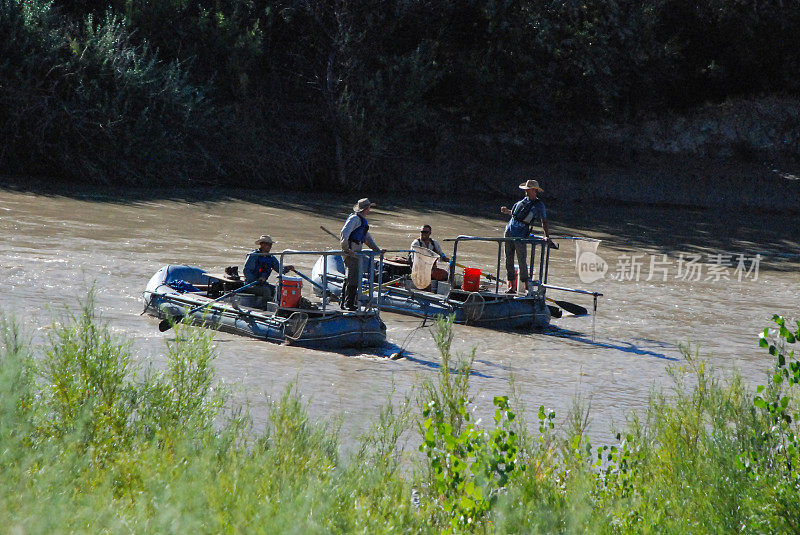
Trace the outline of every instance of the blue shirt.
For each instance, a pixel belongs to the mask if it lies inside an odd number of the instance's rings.
[[[260,250],[255,250],[248,254],[244,267],[244,276],[247,283],[260,279],[261,277],[268,278],[273,271],[278,272],[280,267],[278,259],[273,255],[266,253],[261,253]]]
[[[546,212],[544,204],[539,198],[532,202],[527,196],[512,207],[512,213],[518,213],[519,210],[526,210],[530,207],[530,213],[534,216],[528,220],[532,222],[537,217],[542,220],[546,220]],[[516,219],[512,216],[507,224],[505,228],[505,234],[510,237],[527,237],[530,233],[530,223],[525,223]]]

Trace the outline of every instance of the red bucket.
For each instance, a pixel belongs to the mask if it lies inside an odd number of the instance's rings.
[[[475,292],[479,291],[480,286],[480,282],[481,270],[477,268],[470,268],[466,267],[463,271],[462,289],[466,291]]]
[[[517,287],[517,285],[519,270],[517,269],[516,268],[514,278],[508,281],[509,287],[509,288],[513,289],[516,293],[518,285]]]
[[[288,308],[296,308],[299,303],[301,297],[302,283],[302,279],[293,277],[288,277],[284,276],[282,279],[281,288],[281,295],[280,306]]]

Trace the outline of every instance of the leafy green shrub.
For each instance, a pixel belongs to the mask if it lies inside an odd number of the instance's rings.
[[[262,88],[263,74],[259,71],[265,51],[265,31],[269,30],[273,16],[271,8],[252,0],[202,0],[191,2],[179,0],[164,0],[157,2],[129,2],[116,0],[112,3],[115,13],[124,17],[130,27],[140,34],[139,39],[158,51],[160,59],[169,62],[184,63],[188,61],[191,65],[188,74],[195,85],[205,86],[213,79],[216,99],[221,103],[228,103],[235,99],[252,97],[251,90]]]
[[[773,481],[777,514],[789,524],[797,526],[796,503],[800,480],[800,410],[798,406],[798,386],[800,382],[800,359],[790,347],[800,341],[800,321],[792,328],[783,317],[775,315],[773,320],[777,327],[773,336],[767,327],[759,338],[759,346],[767,349],[776,360],[774,373],[769,383],[758,387],[754,403],[766,420],[766,425],[752,431],[760,448],[742,453],[740,466],[754,480],[766,478]]]
[[[654,392],[645,415],[633,417],[618,436],[619,443],[593,449],[587,438],[589,407],[578,399],[563,426],[554,411],[539,407],[533,434],[505,396],[495,396],[493,425],[476,421],[468,381],[474,353],[461,360],[451,354],[452,322],[442,321],[434,336],[443,360],[437,377],[425,382],[419,394],[420,415],[411,415],[408,403],[388,403],[351,456],[341,453],[338,424],[312,421],[307,403],[292,385],[270,405],[267,432],[255,434],[248,419],[234,408],[223,418],[224,390],[214,380],[211,332],[182,325],[169,333],[166,368],[142,374],[133,364],[127,343],[113,337],[94,309],[91,292],[79,311],[54,324],[50,344],[38,353],[11,319],[0,322],[0,482],[0,512],[11,532],[171,531],[233,532],[364,532],[459,533],[594,532],[790,533],[796,531],[799,364],[794,349],[800,332],[782,318],[774,318],[777,329],[763,332],[761,344],[777,362],[769,383],[752,393],[737,373],[723,379],[704,360],[684,347],[684,361],[671,372],[675,385],[669,392]],[[415,423],[421,434],[421,455],[405,457],[401,439]]]
[[[158,183],[166,174],[176,181],[193,181],[199,176],[219,174],[220,169],[210,152],[201,146],[218,127],[202,89],[189,84],[180,63],[161,63],[146,44],[133,44],[124,24],[111,13],[97,21],[90,15],[85,21],[75,22],[66,19],[44,1],[3,0],[0,4],[0,53],[6,58],[0,65],[0,76],[5,81],[0,87],[0,128],[8,142],[0,155],[0,167],[17,172],[36,173],[99,183],[120,182],[139,184]]]
[[[91,291],[78,316],[72,316],[69,323],[57,324],[51,337],[51,346],[41,366],[43,384],[42,395],[38,401],[46,410],[42,412],[43,418],[38,424],[39,432],[48,437],[62,438],[74,435],[80,438],[80,442],[88,451],[92,451],[97,462],[102,463],[120,448],[129,448],[131,444],[127,429],[130,410],[129,394],[125,379],[130,370],[130,357],[125,344],[116,341],[104,327],[98,324],[94,309],[94,295]]]
[[[450,530],[477,529],[488,520],[488,514],[500,494],[506,491],[512,477],[526,468],[518,458],[519,449],[517,433],[512,425],[516,415],[510,408],[507,395],[495,397],[494,430],[485,430],[480,427],[480,421],[472,421],[472,407],[468,397],[468,379],[474,354],[465,362],[460,363],[455,380],[450,371],[451,360],[450,347],[452,339],[452,317],[438,321],[435,337],[442,358],[438,384],[426,383],[424,389],[427,394],[420,427],[423,439],[420,449],[428,459],[430,475],[430,489],[445,514]]]

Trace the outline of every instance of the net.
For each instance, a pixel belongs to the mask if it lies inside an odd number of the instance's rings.
[[[292,341],[297,341],[302,335],[305,329],[308,318],[308,314],[304,312],[294,312],[289,317],[284,320],[284,337]]]
[[[479,293],[475,292],[470,294],[464,302],[462,306],[463,312],[464,310],[465,323],[469,325],[475,322],[481,318],[483,312],[485,300]]]
[[[598,278],[593,271],[597,271],[598,261],[604,263],[596,254],[599,245],[601,240],[586,238],[582,238],[574,240],[575,246],[575,270],[581,280],[585,282],[592,282]]]
[[[415,246],[413,249],[414,250],[411,278],[415,286],[419,289],[427,288],[430,284],[431,280],[431,271],[435,262],[439,259],[439,255],[425,248]]]
[[[575,247],[576,263],[576,267],[580,258],[584,253],[589,253],[596,254],[597,249],[601,241],[596,239],[583,238],[581,239],[574,239]]]

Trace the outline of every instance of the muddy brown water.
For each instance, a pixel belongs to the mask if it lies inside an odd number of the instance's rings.
[[[757,336],[775,313],[800,319],[800,224],[796,215],[749,213],[745,210],[696,210],[626,206],[547,205],[553,236],[582,236],[603,239],[597,253],[609,266],[605,278],[584,284],[576,273],[574,243],[565,239],[551,257],[550,284],[602,291],[596,317],[567,317],[552,321],[557,330],[547,333],[502,332],[456,325],[453,348],[457,354],[477,350],[471,385],[481,414],[490,415],[492,396],[510,393],[512,376],[532,429],[539,405],[555,409],[562,423],[577,396],[591,404],[589,431],[595,442],[609,442],[631,412],[644,409],[651,389],[669,385],[668,367],[684,364],[679,345],[692,343],[719,370],[739,369],[751,385],[762,383],[772,364],[768,355],[757,347]],[[188,263],[218,272],[231,265],[241,265],[255,238],[266,232],[276,240],[274,252],[285,248],[315,250],[336,247],[319,225],[338,232],[352,200],[266,194],[205,201],[181,198],[157,199],[134,193],[110,196],[102,191],[67,195],[46,195],[0,189],[0,266],[5,275],[2,310],[19,318],[36,343],[45,344],[52,320],[84,298],[90,285],[95,284],[98,309],[113,332],[128,338],[140,364],[164,365],[165,342],[175,334],[159,332],[155,319],[142,315],[142,292],[150,276],[165,263]],[[337,353],[281,346],[225,334],[217,334],[217,374],[234,389],[233,403],[249,403],[256,428],[265,425],[267,401],[281,394],[289,383],[295,383],[316,418],[343,417],[346,442],[368,426],[391,393],[396,401],[437,372],[440,361],[430,330],[417,319],[384,312],[390,344],[377,350]],[[432,224],[437,240],[462,234],[499,236],[505,223],[498,206],[514,202],[513,195],[504,203],[492,199],[436,204],[420,199],[380,199],[370,218],[371,232],[382,248],[407,248],[423,222]],[[459,251],[460,262],[494,273],[496,249],[466,246]],[[590,297],[553,292],[549,296],[591,307]],[[759,252],[758,272],[736,272],[738,254],[750,269]],[[313,257],[295,259],[298,268],[310,275]],[[394,362],[386,356],[403,346],[408,357]],[[660,271],[649,277],[651,260]],[[692,258],[697,258],[693,272],[686,271]],[[639,277],[633,269],[634,261],[641,263]]]

